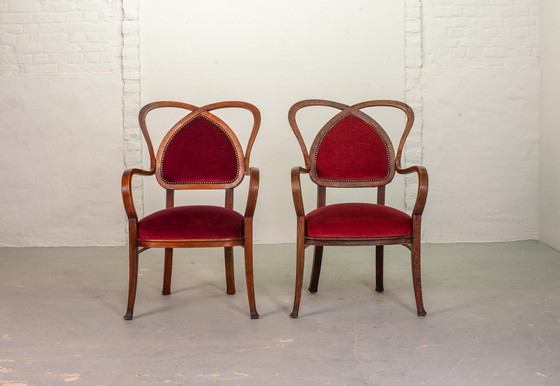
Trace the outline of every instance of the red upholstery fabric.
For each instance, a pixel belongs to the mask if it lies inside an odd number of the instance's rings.
[[[405,213],[393,208],[376,204],[360,203],[346,203],[329,205],[319,208],[307,214],[305,218],[306,226],[306,235],[310,237],[355,238],[380,237],[405,236],[411,234],[412,224],[412,220],[410,216]]]
[[[145,239],[165,240],[172,239],[178,240],[187,239],[211,239],[234,238],[242,237],[244,233],[243,220],[243,216],[233,210],[221,207],[211,206],[183,206],[161,210],[149,215],[138,222],[138,238]]]
[[[238,175],[239,167],[236,151],[228,135],[214,122],[200,115],[185,124],[169,141],[163,154],[161,167],[163,179],[169,183],[222,183],[234,181]]]
[[[330,130],[326,133],[317,149],[315,171],[318,178],[326,180],[348,180],[352,181],[367,180],[376,180],[385,178],[389,172],[389,158],[384,140],[369,124],[357,117],[350,114],[333,125]]]

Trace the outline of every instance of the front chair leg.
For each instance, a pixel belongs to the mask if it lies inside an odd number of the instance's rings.
[[[323,250],[323,246],[314,246],[314,255],[312,269],[310,284],[308,290],[312,293],[316,293],[318,289],[318,285],[320,274],[322,262]]]
[[[422,296],[421,279],[420,249],[420,240],[417,240],[412,243],[411,248],[411,260],[412,270],[413,284],[417,309],[418,316],[425,316],[426,312],[424,308]]]
[[[172,273],[173,250],[172,248],[165,248],[164,256],[164,276],[162,294],[165,295],[169,295],[170,293]]]
[[[245,239],[244,248],[245,266],[246,280],[248,297],[251,319],[259,319],[259,314],[257,313],[256,306],[254,285],[253,270],[253,247],[252,232],[252,228],[245,227]]]
[[[384,290],[383,276],[384,276],[383,270],[384,260],[384,246],[376,246],[375,252],[376,262],[376,286],[375,290],[378,292],[383,292]]]
[[[235,290],[234,267],[234,262],[233,258],[234,256],[233,251],[233,247],[225,247],[224,250],[225,269],[226,279],[226,293],[232,295],[230,294],[235,294],[236,290]]]
[[[304,243],[304,236],[298,235],[296,255],[296,277],[295,288],[294,303],[292,313],[289,315],[293,318],[297,318],[299,311],[302,289],[304,269],[305,252]]]
[[[128,301],[126,313],[124,317],[125,320],[131,320],[133,317],[133,313],[134,307],[137,288],[138,270],[138,247],[136,243],[131,241],[129,247],[129,282]]]

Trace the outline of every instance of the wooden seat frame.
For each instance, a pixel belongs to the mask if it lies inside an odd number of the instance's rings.
[[[226,289],[227,294],[235,294],[233,251],[234,246],[244,246],[245,268],[247,289],[251,319],[258,319],[255,300],[253,273],[253,217],[256,205],[259,185],[259,168],[249,167],[251,150],[260,126],[261,119],[259,110],[252,104],[236,101],[219,102],[200,107],[180,102],[163,101],[151,103],[143,107],[139,114],[139,122],[142,133],[146,141],[150,159],[150,170],[144,170],[135,168],[127,170],[123,173],[121,186],[123,202],[128,219],[129,235],[129,285],[127,309],[123,319],[132,320],[137,287],[138,267],[138,254],[150,248],[165,248],[164,259],[164,273],[162,295],[170,295],[171,284],[173,253],[173,248],[224,247],[225,259]],[[132,177],[137,174],[147,176],[154,175],[160,166],[156,161],[156,157],[148,131],[146,121],[147,113],[160,108],[178,108],[187,110],[191,112],[175,124],[171,131],[181,126],[198,114],[207,114],[211,111],[226,108],[239,108],[247,110],[253,114],[253,125],[244,156],[243,162],[239,162],[239,177],[231,183],[212,184],[208,183],[175,185],[163,185],[166,191],[166,208],[174,208],[174,196],[175,190],[193,189],[225,189],[225,208],[233,209],[234,199],[234,187],[240,184],[245,174],[250,176],[247,202],[244,215],[244,236],[237,238],[216,239],[170,240],[138,239],[138,217],[135,209],[132,192]],[[213,120],[226,124],[212,114]]]
[[[370,245],[375,246],[376,266],[376,291],[380,292],[384,291],[383,279],[384,245],[400,244],[410,249],[413,285],[418,316],[426,315],[422,300],[420,253],[421,249],[421,218],[426,202],[428,190],[428,174],[426,169],[422,166],[401,167],[402,152],[408,135],[414,123],[414,112],[407,104],[398,101],[386,100],[373,100],[360,103],[350,106],[327,100],[303,100],[293,105],[289,111],[288,117],[290,125],[300,145],[304,157],[305,167],[294,167],[291,171],[291,184],[294,204],[297,217],[296,277],[294,302],[291,318],[298,318],[302,289],[304,269],[305,248],[314,245],[314,256],[309,290],[312,294],[317,292],[324,246],[359,246]],[[363,114],[360,109],[371,107],[380,106],[397,108],[405,113],[407,118],[394,163],[396,172],[400,174],[416,173],[418,177],[418,188],[416,201],[412,213],[412,231],[410,235],[399,237],[359,238],[322,238],[305,236],[305,212],[302,199],[300,175],[309,173],[311,178],[317,185],[317,209],[326,205],[326,187],[377,187],[377,204],[385,206],[385,181],[332,182],[323,180],[319,181],[310,172],[312,165],[309,153],[296,122],[296,114],[300,109],[310,106],[328,106],[342,111],[326,124],[319,134],[332,125],[338,117],[357,112]],[[317,151],[315,146],[311,148],[312,156]]]

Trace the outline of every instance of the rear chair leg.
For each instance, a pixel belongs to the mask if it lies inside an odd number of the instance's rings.
[[[308,290],[312,293],[316,293],[318,289],[318,286],[321,268],[322,262],[323,250],[323,246],[314,246],[314,255],[312,269],[310,284]]]
[[[375,290],[378,292],[383,292],[384,290],[384,285],[383,281],[384,271],[383,273],[384,267],[384,247],[382,246],[376,246],[375,252],[376,262],[376,286]]]
[[[226,279],[226,293],[232,295],[230,294],[235,294],[236,290],[235,290],[234,267],[234,262],[233,258],[234,256],[233,251],[233,247],[225,247],[224,250],[225,267]]]
[[[173,250],[172,248],[165,248],[164,257],[165,255],[164,264],[164,276],[162,294],[165,295],[169,295],[170,293],[172,273]]]

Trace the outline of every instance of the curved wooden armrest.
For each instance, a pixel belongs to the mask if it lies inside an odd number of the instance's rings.
[[[132,178],[134,174],[151,175],[155,174],[155,170],[148,171],[134,168],[135,169],[129,169],[124,171],[122,178],[121,185],[121,189],[124,207],[128,218],[131,219],[137,220],[138,218],[135,208],[132,193]]]
[[[428,173],[426,168],[422,166],[413,166],[403,169],[397,168],[397,172],[400,174],[408,174],[414,172],[418,173],[418,189],[416,201],[412,214],[420,216],[423,212],[426,202],[428,191]]]
[[[249,170],[250,179],[248,191],[248,195],[246,207],[245,212],[245,218],[252,218],[256,207],[258,192],[259,187],[260,173],[259,169],[255,167],[251,167]]]
[[[304,217],[305,213],[301,191],[301,187],[300,174],[310,172],[306,169],[301,167],[295,167],[291,169],[291,183],[293,199],[296,213],[297,217]]]

